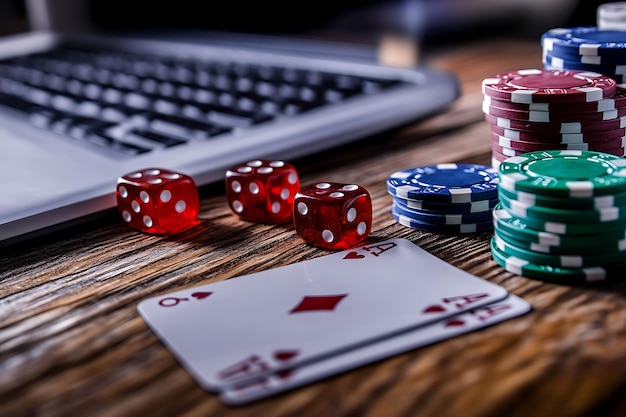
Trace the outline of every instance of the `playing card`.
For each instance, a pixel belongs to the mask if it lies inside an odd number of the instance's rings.
[[[221,393],[220,398],[224,403],[232,405],[241,405],[277,394],[374,362],[414,349],[482,328],[525,314],[531,310],[531,304],[514,295],[509,295],[506,299],[463,313],[451,317],[426,326],[404,332],[392,337],[344,352],[316,362],[264,376],[234,386]]]
[[[277,268],[205,285],[142,301],[138,307],[139,313],[203,388],[219,392],[233,384],[316,360],[420,326],[503,299],[508,294],[505,289],[452,266],[404,239],[392,239]]]

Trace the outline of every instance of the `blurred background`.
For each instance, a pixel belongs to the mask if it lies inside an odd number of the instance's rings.
[[[516,36],[536,37],[548,29],[561,26],[596,25],[596,6],[609,1],[576,0],[339,0],[328,2],[287,2],[275,0],[254,1],[236,0],[205,2],[194,0],[83,0],[98,17],[97,26],[108,29],[149,29],[157,25],[166,24],[172,28],[207,29],[222,31],[254,32],[268,35],[287,34],[308,37],[326,36],[354,42],[373,43],[390,34],[413,40],[423,48],[434,48],[445,44],[464,42],[477,37]],[[0,34],[4,35],[26,31],[42,23],[28,19],[24,2],[36,2],[40,0],[0,0]],[[70,16],[72,11],[64,7],[65,0],[53,1],[56,14]],[[197,13],[188,14],[189,9],[198,9]]]

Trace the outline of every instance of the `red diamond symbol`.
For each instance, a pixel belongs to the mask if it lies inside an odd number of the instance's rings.
[[[295,306],[290,312],[290,314],[294,313],[310,311],[320,311],[324,310],[328,311],[332,311],[342,299],[349,294],[338,294],[340,295],[318,296],[304,296],[298,305]]]

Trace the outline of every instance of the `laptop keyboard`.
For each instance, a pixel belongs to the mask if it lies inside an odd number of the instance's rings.
[[[282,67],[225,62],[181,60],[152,56],[138,56],[125,53],[59,48],[54,50],[0,61],[0,103],[27,114],[32,125],[128,155],[139,155],[158,149],[174,147],[192,140],[208,140],[262,124],[279,118],[288,117],[342,101],[355,96],[375,94],[401,82],[395,81]]]

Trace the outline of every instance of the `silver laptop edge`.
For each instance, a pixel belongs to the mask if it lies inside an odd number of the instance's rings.
[[[379,133],[429,115],[446,107],[458,97],[459,92],[455,77],[449,73],[422,68],[416,70],[382,67],[361,62],[349,62],[327,59],[259,52],[247,49],[228,49],[196,42],[192,44],[183,42],[104,37],[54,33],[49,29],[55,27],[55,21],[45,21],[39,16],[37,26],[43,30],[16,36],[0,41],[0,58],[31,51],[35,52],[65,42],[74,42],[111,47],[132,51],[139,48],[159,54],[207,58],[227,55],[235,61],[275,64],[279,61],[289,66],[314,68],[386,78],[392,75],[419,84],[413,88],[392,89],[382,95],[347,100],[336,108],[313,110],[290,120],[269,122],[239,133],[240,145],[224,153],[229,137],[207,141],[192,140],[184,145],[129,158],[95,153],[92,149],[77,147],[72,140],[42,129],[26,125],[24,115],[8,111],[0,113],[0,134],[6,138],[15,137],[15,143],[21,136],[26,139],[25,151],[31,145],[46,142],[51,155],[58,153],[64,155],[47,167],[42,166],[45,155],[33,156],[33,181],[39,176],[40,188],[60,188],[50,196],[39,201],[39,190],[23,191],[23,200],[28,201],[32,196],[32,202],[21,206],[0,203],[0,242],[8,240],[115,207],[115,179],[128,172],[150,166],[173,169],[190,175],[201,185],[217,182],[223,178],[225,170],[236,163],[255,158],[292,159],[345,144],[359,138]],[[10,179],[19,168],[6,157],[0,166],[0,173]],[[60,3],[30,0],[29,5],[38,9]],[[48,180],[46,172],[61,173],[59,180]],[[81,167],[80,160],[88,156],[96,161]],[[68,181],[67,190],[59,181]],[[255,145],[263,140],[263,150]]]

